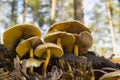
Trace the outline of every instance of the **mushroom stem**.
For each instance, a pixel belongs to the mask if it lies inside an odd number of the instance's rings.
[[[51,50],[49,49],[47,49],[47,56],[45,61],[43,65],[43,70],[42,68],[43,72],[44,73],[42,73],[45,78],[46,76],[46,72],[47,68],[51,55]]]
[[[74,48],[74,55],[77,56],[78,56],[78,45],[75,45]]]
[[[61,38],[57,38],[57,45],[61,47],[62,47],[61,42]]]
[[[33,58],[33,49],[31,47],[30,52],[30,58]]]
[[[90,80],[95,80],[93,74],[90,78]]]
[[[33,58],[33,49],[31,47],[30,52],[30,58]],[[29,73],[33,73],[33,66],[30,66],[29,71]]]

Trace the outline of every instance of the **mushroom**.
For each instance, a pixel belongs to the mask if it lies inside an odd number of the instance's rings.
[[[42,73],[44,77],[46,77],[46,72],[47,66],[51,57],[59,57],[63,55],[63,51],[61,47],[55,44],[51,43],[44,43],[46,44],[42,44],[36,47],[34,51],[35,56],[36,56],[40,58],[46,58],[42,68],[44,69],[42,69],[43,71]]]
[[[112,72],[104,74],[104,75],[99,78],[99,80],[120,80],[120,71],[118,70],[113,72]]]
[[[26,67],[32,67],[30,66],[38,67],[45,61],[43,60],[38,60],[34,58],[30,58],[26,60]]]
[[[75,56],[79,56],[81,52],[82,53],[85,53],[88,49],[89,48],[91,47],[92,43],[92,37],[90,33],[86,31],[84,31],[79,34],[74,34],[75,39],[74,48],[74,54]]]
[[[58,30],[59,31],[65,31],[69,33],[75,33],[79,34],[81,32],[86,31],[90,32],[90,30],[82,23],[78,21],[74,20],[72,21],[65,21],[61,22],[51,25],[47,33],[53,32]]]
[[[30,37],[36,36],[40,37],[41,35],[41,31],[35,26],[31,24],[18,24],[20,25],[16,25],[14,26],[9,28],[4,32],[2,38],[3,36],[3,43],[4,45],[8,50],[11,54],[13,53],[17,44],[22,40],[26,39]]]
[[[86,31],[84,31],[80,33],[79,36],[79,40],[78,38],[79,42],[79,46],[78,44],[79,48],[79,53],[85,53],[87,50],[88,52],[88,50],[92,45],[93,41],[92,37],[90,33]]]
[[[35,36],[30,38],[29,38],[19,43],[16,48],[16,51],[19,56],[19,57],[23,57],[26,53],[30,51],[31,53],[30,55],[32,58],[33,54],[33,48],[34,50],[37,45],[38,47],[38,45],[43,43],[40,39],[39,37]]]
[[[26,60],[22,60],[21,63],[23,63],[23,61],[26,61],[26,64],[25,64],[28,69],[29,67],[29,72],[32,73],[33,71],[33,67],[38,67],[45,61],[43,60],[38,60],[34,58],[30,58]]]
[[[29,38],[19,43],[17,47],[16,46],[16,51],[19,57],[23,57],[26,53],[27,55],[27,52],[30,52],[30,56],[28,57],[33,58],[34,57],[33,50],[33,48],[34,50],[36,46],[40,44],[42,44],[42,42],[39,37],[35,36],[30,38]],[[30,68],[30,72],[31,74],[33,70],[33,66],[31,66]]]
[[[47,42],[55,43],[64,49],[66,50],[63,50],[67,53],[68,53],[72,52],[73,46],[75,39],[73,35],[73,34],[65,32],[59,31],[55,32],[53,32],[48,34],[44,37],[44,41]]]

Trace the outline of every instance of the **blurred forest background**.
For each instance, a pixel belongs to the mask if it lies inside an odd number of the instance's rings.
[[[120,0],[0,0],[0,36],[2,36],[2,34],[6,28],[14,26],[16,24],[27,22],[25,23],[31,23],[39,27],[43,34],[44,37],[44,35],[51,24],[56,23],[54,22],[65,21],[74,20],[74,19],[78,20],[82,22],[91,30],[94,41],[93,45],[90,50],[94,51],[100,55],[102,55],[106,57],[108,57],[113,53],[120,57]]]

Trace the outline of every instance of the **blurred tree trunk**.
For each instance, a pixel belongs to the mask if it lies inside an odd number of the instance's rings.
[[[33,19],[32,23],[34,24],[36,21],[38,24],[43,23],[41,21],[46,17],[43,16],[47,14],[42,12],[44,12],[44,10],[46,10],[46,9],[43,9],[44,7],[47,7],[46,4],[42,5],[42,0],[29,0],[29,6],[28,7],[32,9],[29,11],[32,14],[32,19]],[[47,10],[48,10],[48,9]]]
[[[112,17],[112,13],[111,9],[112,11],[110,4],[111,6],[110,1],[111,0],[106,0],[106,4],[108,16],[109,23],[111,36],[112,40],[112,46],[113,54],[118,54],[116,53],[115,42],[115,38],[113,25]]]
[[[74,0],[74,19],[77,20],[78,20],[84,23],[84,19],[83,6],[82,4],[83,0]]]
[[[24,6],[23,17],[23,21],[25,24],[26,20],[27,10],[28,0],[24,0]]]
[[[12,8],[11,11],[11,17],[10,26],[12,26],[17,23],[17,16],[15,12],[16,10],[16,0],[12,0],[14,1],[11,3]]]
[[[52,5],[51,10],[52,8],[51,13],[51,24],[53,24],[55,20],[55,16],[56,10],[55,11],[56,5],[56,0],[52,0]]]

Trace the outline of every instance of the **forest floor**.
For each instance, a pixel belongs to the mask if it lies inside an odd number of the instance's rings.
[[[57,58],[51,58],[49,64],[47,68],[47,71],[46,78],[42,76],[42,69],[41,67],[35,68],[33,69],[33,73],[29,73],[29,69],[26,66],[25,62],[21,64],[21,61],[18,56],[11,58],[13,56],[9,54],[5,47],[1,44],[0,45],[0,80],[100,80],[100,77],[104,75],[105,74],[112,73],[110,72],[120,71],[120,64],[117,64],[110,61],[110,60],[103,57],[101,57],[97,55],[93,52],[92,51],[88,51],[84,56],[79,56],[77,57],[72,54],[68,54],[61,56],[63,57]]]

